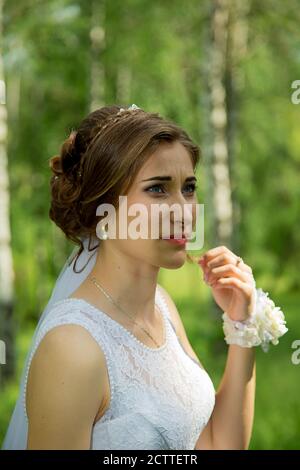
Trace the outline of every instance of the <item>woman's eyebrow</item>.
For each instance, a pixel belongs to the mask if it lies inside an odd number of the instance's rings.
[[[165,181],[172,181],[172,177],[170,176],[154,176],[144,180],[141,180],[141,182],[154,180]],[[191,177],[187,177],[185,181],[197,181],[197,178],[194,176],[189,176]]]

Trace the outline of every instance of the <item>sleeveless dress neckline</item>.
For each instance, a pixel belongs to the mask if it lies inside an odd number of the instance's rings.
[[[95,340],[105,355],[110,389],[110,400],[104,413],[93,425],[91,435],[91,449],[104,450],[122,449],[165,450],[193,450],[200,434],[208,422],[215,404],[215,391],[214,386],[207,372],[191,357],[187,354],[177,336],[171,317],[171,312],[163,292],[156,286],[155,301],[160,309],[166,325],[166,342],[159,348],[149,348],[122,325],[104,312],[83,299],[71,297],[57,301],[52,307],[53,311],[41,326],[35,339],[25,372],[24,385],[21,398],[28,432],[29,422],[26,407],[26,388],[31,360],[45,335],[55,327],[68,324],[77,324],[86,329]],[[22,449],[26,448],[25,440]]]
[[[102,310],[92,304],[88,301],[82,298],[69,297],[58,301],[53,304],[53,307],[58,305],[62,303],[66,303],[72,301],[76,301],[85,304],[90,308],[99,313],[110,321],[117,326],[134,340],[138,344],[143,348],[154,353],[162,351],[167,347],[169,340],[169,329],[165,309],[169,309],[160,294],[157,287],[156,289],[155,298],[155,305],[158,305],[159,309],[163,322],[164,340],[161,346],[154,348],[148,346],[137,338],[134,334],[120,323],[114,319],[109,315]],[[158,299],[161,299],[159,304]]]

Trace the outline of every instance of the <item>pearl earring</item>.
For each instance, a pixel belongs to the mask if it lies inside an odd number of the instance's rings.
[[[105,230],[105,225],[101,225],[100,228],[100,230],[98,230],[98,226],[96,232],[98,238],[104,240],[108,239],[108,235],[106,231]]]

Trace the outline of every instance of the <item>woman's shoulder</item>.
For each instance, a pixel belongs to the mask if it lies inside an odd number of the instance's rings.
[[[77,379],[90,381],[96,374],[103,382],[106,376],[107,360],[107,353],[106,342],[102,340],[101,331],[93,325],[92,320],[83,315],[77,302],[69,301],[71,302],[58,302],[53,305],[47,316],[40,326],[35,337],[34,342],[27,366],[25,381],[25,396],[27,383],[31,376],[32,383],[39,383],[39,378],[43,377],[46,370],[57,377],[64,377],[65,373],[74,377],[76,383]]]
[[[98,331],[98,327],[95,331],[95,327],[99,325],[101,317],[94,307],[83,299],[70,297],[54,302],[46,317],[42,322],[39,329],[42,332],[57,325],[69,324],[72,323],[85,327],[93,332]]]
[[[48,356],[49,360],[51,355],[57,362],[66,365],[77,364],[79,363],[85,367],[92,368],[96,367],[99,363],[99,359],[103,360],[103,354],[97,342],[89,330],[81,325],[83,324],[70,321],[69,323],[57,323],[52,327],[47,329],[41,338],[39,350],[38,352]]]
[[[54,429],[58,429],[60,434],[62,429],[67,440],[74,432],[78,432],[78,439],[82,433],[82,429],[75,430],[79,423],[88,430],[93,422],[104,397],[106,374],[105,359],[101,350],[85,329],[76,324],[64,324],[49,330],[45,335],[39,346],[33,359],[28,377],[28,384],[25,403],[27,416],[31,423],[31,435],[29,441],[33,446],[41,442],[45,443],[50,439],[56,439],[56,434],[50,434]],[[37,430],[42,430],[42,439]]]
[[[82,342],[84,345],[88,341],[92,344],[98,343],[101,349],[106,349],[106,345],[108,341],[106,328],[101,320],[103,316],[98,310],[83,299],[69,297],[58,301],[53,304],[47,315],[38,328],[35,341],[36,347],[46,335],[53,337],[54,340],[66,342],[69,341],[71,348],[73,343],[73,338],[82,336],[87,340]]]
[[[57,363],[57,366],[70,367],[79,363],[88,370],[98,369],[98,366],[105,365],[105,353],[101,339],[101,326],[96,327],[94,319],[86,305],[81,309],[81,302],[77,302],[76,299],[65,299],[65,301],[59,301],[53,304],[51,309],[45,319],[38,328],[32,351],[32,359],[34,355],[36,362],[40,357],[39,361],[48,360],[53,364]]]

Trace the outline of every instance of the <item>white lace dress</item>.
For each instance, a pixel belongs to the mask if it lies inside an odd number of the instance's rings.
[[[82,299],[70,298],[55,302],[50,318],[44,321],[36,338],[28,365],[26,379],[32,358],[42,338],[53,327],[64,324],[78,324],[85,328],[97,342],[105,355],[110,385],[110,403],[105,413],[93,426],[91,440],[91,449],[116,450],[120,449],[167,450],[193,450],[201,432],[209,420],[215,404],[215,389],[207,372],[192,358],[184,350],[176,335],[165,299],[157,286],[155,300],[163,315],[165,331],[165,342],[158,348],[149,348],[118,322],[102,311]],[[23,403],[27,423],[27,418],[24,392]]]

